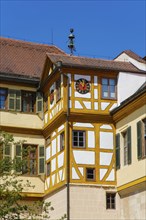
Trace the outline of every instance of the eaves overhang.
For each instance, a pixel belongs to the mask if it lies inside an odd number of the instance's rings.
[[[22,83],[38,86],[40,81],[40,80],[39,78],[26,76],[15,74],[10,74],[2,72],[0,72],[0,81],[14,82],[17,83]]]

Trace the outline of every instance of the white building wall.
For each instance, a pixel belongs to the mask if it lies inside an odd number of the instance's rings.
[[[120,218],[120,203],[119,196],[120,195],[116,194],[116,209],[106,209],[106,192],[110,192],[115,191],[115,189],[111,187],[104,188],[95,186],[88,186],[80,185],[82,186],[76,185],[76,186],[71,185],[70,188],[70,205],[71,209],[70,210],[70,214],[71,220],[119,220]]]
[[[126,99],[138,90],[142,84],[146,81],[146,75],[142,74],[120,72],[118,77],[117,90],[117,95],[118,105],[120,105],[120,103]]]

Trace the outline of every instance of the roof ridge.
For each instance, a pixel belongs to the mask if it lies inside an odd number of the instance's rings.
[[[61,52],[62,52],[66,53],[65,52],[56,46],[54,45],[45,44],[41,43],[36,43],[27,41],[14,39],[8,38],[0,37],[0,43],[4,45],[15,46],[23,48],[32,49],[30,50],[34,49],[35,50],[46,51],[47,48],[55,48]],[[36,48],[37,47],[39,48]]]

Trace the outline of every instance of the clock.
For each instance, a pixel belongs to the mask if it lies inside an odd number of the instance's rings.
[[[77,80],[75,85],[76,89],[76,91],[82,94],[85,94],[89,92],[90,90],[90,86],[89,82],[85,79],[83,78],[81,78]]]

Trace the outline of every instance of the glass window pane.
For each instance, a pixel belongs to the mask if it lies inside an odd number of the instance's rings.
[[[109,81],[109,85],[113,85],[114,87],[115,84],[115,80],[114,79],[110,79]]]
[[[39,173],[44,173],[44,158],[40,158],[39,163]]]
[[[108,79],[103,78],[102,81],[102,85],[108,85]]]

